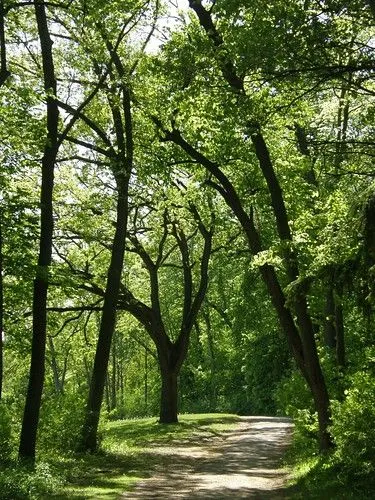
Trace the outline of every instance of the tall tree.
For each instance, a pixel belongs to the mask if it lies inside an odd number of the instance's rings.
[[[85,420],[82,431],[82,439],[81,448],[87,451],[95,451],[97,447],[97,432],[106,379],[112,339],[115,329],[117,306],[124,260],[128,213],[128,196],[129,184],[133,163],[133,131],[131,111],[130,90],[122,83],[121,90],[122,111],[109,95],[117,141],[117,152],[116,157],[112,164],[112,170],[116,181],[117,193],[117,205],[116,212],[115,233],[112,245],[111,257],[104,297],[103,309],[98,338]],[[121,77],[125,77],[124,72]]]
[[[328,449],[332,443],[328,429],[330,418],[329,398],[317,351],[312,320],[309,313],[305,284],[299,282],[300,276],[296,252],[292,248],[292,238],[287,211],[281,187],[272,162],[270,154],[259,123],[251,114],[246,116],[248,96],[243,76],[238,71],[229,51],[225,45],[224,40],[213,20],[211,11],[205,8],[199,0],[190,0],[189,5],[195,11],[201,27],[203,28],[210,43],[218,66],[224,79],[237,97],[237,103],[243,105],[246,123],[243,133],[251,138],[259,166],[267,186],[276,227],[282,245],[285,268],[289,283],[293,285],[293,296],[287,303],[285,294],[273,266],[268,264],[261,266],[260,270],[267,287],[280,322],[288,339],[293,354],[312,392],[318,414],[320,446],[322,450]],[[173,142],[180,147],[194,160],[204,166],[215,179],[217,183],[211,183],[222,195],[240,222],[248,239],[251,252],[256,255],[263,251],[260,235],[254,221],[253,212],[248,214],[235,188],[218,162],[212,161],[184,138],[179,130],[174,125],[172,131],[164,130],[164,140]],[[162,124],[158,117],[154,117],[154,122],[163,129]]]
[[[34,281],[33,304],[33,331],[31,360],[29,382],[22,425],[19,450],[19,458],[35,460],[36,439],[40,407],[44,381],[47,317],[46,306],[47,308],[48,276],[52,253],[53,217],[53,208],[52,203],[54,180],[54,169],[58,147],[58,127],[59,111],[56,98],[56,92],[57,88],[53,57],[52,44],[47,19],[44,1],[34,0],[35,12],[41,49],[47,112],[47,133],[42,161],[42,178],[40,198],[40,237],[38,263]]]

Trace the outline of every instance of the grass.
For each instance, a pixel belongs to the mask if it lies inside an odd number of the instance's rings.
[[[173,446],[197,443],[205,439],[217,436],[224,431],[234,428],[238,419],[236,415],[222,414],[192,414],[179,416],[179,424],[170,424],[166,425],[158,424],[155,418],[124,420],[107,423],[103,431],[103,437],[100,454],[73,456],[61,460],[52,458],[52,466],[56,473],[66,478],[66,485],[54,494],[50,494],[44,498],[66,500],[87,500],[114,499],[123,492],[132,488],[137,481],[151,476],[156,466],[165,461],[164,466],[171,462],[173,458],[155,453],[155,448],[159,446]]]

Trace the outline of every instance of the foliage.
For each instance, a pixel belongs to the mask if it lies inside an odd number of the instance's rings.
[[[48,463],[40,462],[35,465],[35,470],[30,470],[29,468],[20,466],[8,467],[0,471],[0,499],[5,500],[23,500],[27,499],[34,500],[42,499],[50,496],[60,489],[62,485],[62,480],[53,468]]]
[[[76,449],[79,438],[79,434],[83,419],[83,415],[85,395],[77,392],[70,391],[65,394],[59,394],[51,395],[48,399],[46,398],[42,405],[39,429],[40,437],[40,446],[45,450],[60,452],[70,452]]]
[[[333,416],[332,433],[334,437],[336,448],[334,458],[343,468],[343,473],[349,477],[373,474],[374,470],[375,456],[375,430],[373,424],[375,417],[375,389],[372,372],[359,371],[351,377],[349,388],[345,392],[345,399],[341,402],[336,401],[333,407]]]
[[[286,343],[285,338],[279,331],[271,331],[262,335],[258,334],[249,335],[244,339],[243,346],[245,352],[242,369],[245,381],[248,400],[248,404],[246,414],[259,415],[275,415],[278,410],[285,414],[289,414],[285,408],[284,412],[279,400],[276,404],[275,397],[275,392],[278,386],[280,378],[283,378],[289,370],[290,362],[290,355]],[[293,404],[289,398],[288,403]]]
[[[360,481],[374,471],[374,380],[373,376],[374,284],[373,170],[374,142],[374,38],[371,2],[328,0],[248,2],[241,0],[204,1],[220,37],[215,39],[201,27],[193,11],[174,13],[176,23],[165,24],[168,7],[159,2],[91,1],[76,0],[67,9],[58,3],[47,4],[61,109],[60,133],[71,123],[57,156],[54,198],[54,248],[50,279],[46,379],[39,433],[39,454],[55,450],[69,460],[69,451],[75,447],[90,382],[113,236],[117,193],[113,171],[113,152],[123,150],[115,125],[122,85],[131,91],[134,138],[134,170],[130,184],[129,235],[138,239],[155,263],[159,258],[158,290],[163,321],[172,343],[176,340],[181,320],[186,282],[171,224],[186,232],[192,276],[191,293],[196,293],[200,274],[199,261],[203,246],[190,206],[194,203],[207,227],[213,217],[215,225],[207,295],[191,333],[188,357],[180,375],[182,412],[229,411],[244,413],[288,414],[295,420],[295,453],[311,490],[340,471],[338,481],[346,485],[350,475]],[[45,93],[42,88],[40,46],[35,43],[37,28],[29,2],[18,6],[7,1],[5,38],[10,77],[0,90],[0,185],[4,294],[4,399],[0,404],[0,460],[7,462],[16,455],[20,413],[25,399],[31,342],[32,293],[39,225],[40,156],[45,136]],[[159,404],[160,377],[155,346],[142,325],[119,307],[102,409],[105,419],[156,415]],[[308,387],[291,362],[269,295],[258,274],[265,264],[273,265],[293,318],[296,296],[303,294],[313,323],[318,352],[332,403],[331,431],[337,449],[327,458],[316,458],[317,417]],[[223,197],[227,192],[199,162],[168,140],[168,132],[176,132],[221,170],[236,191],[245,214],[249,213],[260,236],[262,250],[252,257],[241,225]],[[292,241],[279,240],[269,187],[263,177],[251,138],[253,127],[262,130],[285,204]],[[132,436],[150,435],[150,441],[192,430],[187,424],[163,429],[150,420],[140,424],[139,433],[123,422],[113,423],[106,438],[114,466],[116,445],[122,452],[121,464],[126,470],[126,446],[136,448]],[[53,491],[53,468],[31,472],[15,468],[0,477],[9,496]],[[147,269],[129,240],[121,284],[148,307],[152,302]],[[335,349],[324,344],[324,329],[328,322],[337,327],[341,310],[346,352],[344,365],[339,366]],[[223,74],[223,59],[243,78],[245,94],[234,91]],[[290,279],[286,255],[292,250],[300,274]],[[117,58],[124,63],[124,74],[115,76]],[[100,458],[95,466],[95,481],[100,481]],[[329,295],[336,310],[326,312]],[[93,97],[78,113],[74,113],[88,96]],[[74,466],[79,478],[79,460]]]
[[[6,402],[0,401],[0,462],[6,463],[11,457],[12,450],[13,446],[12,431],[12,421],[10,412],[5,403]]]

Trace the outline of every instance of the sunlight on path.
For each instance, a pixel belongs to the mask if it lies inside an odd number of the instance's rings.
[[[274,499],[285,498],[283,489],[287,476],[287,471],[280,466],[280,461],[291,438],[292,423],[289,419],[273,417],[242,417],[237,428],[198,446],[163,447],[155,448],[155,453],[163,456],[167,455],[171,457],[171,466],[167,469],[158,469],[152,477],[139,483],[133,491],[121,494],[121,499],[202,499],[229,499],[243,498]]]

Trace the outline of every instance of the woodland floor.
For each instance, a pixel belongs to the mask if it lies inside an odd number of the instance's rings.
[[[289,419],[274,417],[242,417],[234,429],[205,437],[200,436],[198,440],[188,439],[173,446],[165,446],[155,443],[155,448],[148,451],[158,456],[158,464],[151,473],[151,477],[138,482],[132,491],[121,494],[120,499],[189,499],[215,500],[244,498],[273,499],[287,498],[285,486],[288,474],[281,464],[281,460],[291,440],[292,424]]]

